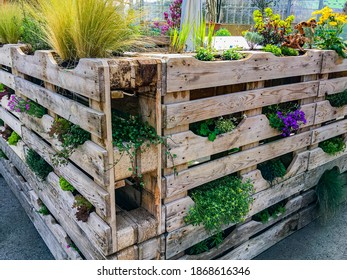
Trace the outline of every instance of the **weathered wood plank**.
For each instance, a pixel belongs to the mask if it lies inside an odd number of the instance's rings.
[[[36,51],[34,55],[25,55],[21,48],[17,47],[12,49],[13,68],[24,74],[44,81],[87,97],[98,101],[103,100],[102,96],[104,93],[102,88],[100,85],[103,81],[103,73],[104,69],[101,59],[81,59],[75,69],[71,70],[60,68],[53,56],[53,51]]]
[[[347,132],[347,120],[343,120],[318,128],[314,130],[313,129],[312,140],[312,144],[318,144],[318,143],[323,141],[334,137],[340,135],[342,135]]]
[[[95,183],[94,181],[84,174],[76,167],[73,164],[69,163],[67,165],[63,166],[56,167],[55,170],[68,181],[88,200],[107,217],[110,215],[110,205],[109,196],[108,192]],[[56,153],[49,145],[43,142],[43,140],[28,129],[23,127],[22,131],[23,141],[36,151],[38,154],[50,164],[52,165],[52,158]]]
[[[246,217],[246,219],[263,210],[291,196],[307,190],[313,186],[307,186],[304,184],[305,180],[304,174],[300,174],[272,187],[258,193],[253,196],[254,200]],[[166,247],[166,257],[168,259],[174,256],[195,244],[209,237],[210,235],[202,225],[197,226],[187,225],[178,229],[168,233]],[[232,224],[222,226],[223,230],[230,227],[234,224]],[[185,215],[181,215],[182,219]]]
[[[184,221],[184,218],[187,214],[190,208],[194,205],[194,201],[188,196],[181,199],[165,204],[166,214],[166,230],[167,232],[171,232],[177,229],[186,225]]]
[[[21,131],[21,127],[22,125],[20,121],[10,113],[2,107],[0,107],[0,119],[1,119],[9,126],[20,136],[22,135]]]
[[[347,71],[347,61],[341,57],[334,51],[330,50],[331,51],[324,51],[323,56],[322,63],[321,74],[336,72],[338,72]]]
[[[338,78],[334,79],[326,80],[320,82],[319,91],[319,96],[331,95],[334,94],[342,92],[347,88],[347,77],[341,77],[343,78]]]
[[[103,138],[106,132],[102,130],[105,119],[105,114],[99,111],[92,109],[81,104],[75,101],[53,92],[49,90],[34,84],[19,77],[16,77],[15,80],[16,85],[16,89],[20,94],[25,96],[31,99],[62,117],[70,121],[75,124],[79,125],[80,127],[98,137]]]
[[[167,76],[171,78],[167,82],[167,92],[171,92],[204,88],[257,81],[313,74],[319,74],[321,68],[322,56],[322,51],[310,50],[305,55],[296,57],[276,57],[272,54],[263,52],[246,52],[249,54],[247,58],[236,61],[226,61],[206,62],[200,61],[190,56],[169,57],[167,60]]]
[[[311,170],[316,168],[329,162],[337,159],[346,155],[347,153],[347,148],[345,148],[345,150],[336,154],[337,155],[330,155],[326,153],[320,148],[319,147],[311,151],[309,163],[308,170]]]
[[[168,145],[171,153],[176,155],[174,161],[167,161],[167,167],[173,167],[174,164],[177,165],[189,162],[193,160],[226,151],[276,136],[281,134],[278,130],[274,129],[270,126],[269,121],[266,116],[261,114],[261,115],[246,118],[231,132],[218,135],[213,142],[209,141],[207,137],[203,137],[195,134],[191,131],[183,132],[171,135],[167,140]],[[313,125],[315,114],[315,105],[313,104],[301,106],[305,114],[308,122],[300,127],[308,127]]]
[[[335,107],[331,106],[329,101],[325,100],[327,101],[322,101],[317,103],[316,116],[315,120],[315,124],[318,124],[339,118],[342,118],[347,115],[347,106],[339,107]]]
[[[102,186],[106,186],[109,182],[108,178],[104,172],[109,168],[107,158],[107,151],[103,148],[91,141],[86,141],[84,144],[75,149],[74,153],[70,156],[70,160],[77,164],[78,166],[92,176],[95,180],[98,183]],[[26,114],[21,114],[20,119],[25,126],[30,129],[34,131],[42,137],[45,141],[49,142],[56,151],[60,151],[62,149],[61,144],[58,140],[49,136],[49,132],[52,125],[54,121],[53,116],[45,115],[41,118],[32,117]]]
[[[166,196],[169,197],[176,194],[193,188],[203,184],[233,173],[251,166],[299,149],[308,146],[311,142],[311,132],[304,132],[304,133],[279,140],[251,149],[234,154],[215,160],[200,165],[180,172],[175,176],[174,174],[166,176]]]
[[[0,69],[0,83],[1,83],[10,88],[14,90],[15,90],[15,76],[8,72],[4,71]]]
[[[319,81],[314,81],[310,82],[307,82],[274,87],[250,90],[248,91],[233,93],[195,100],[165,105],[165,109],[164,122],[167,128],[171,128],[179,125],[188,124],[208,119],[239,112],[263,107],[271,105],[305,98],[314,97],[318,96]]]
[[[11,50],[14,46],[16,48],[22,46],[24,46],[25,45],[17,44],[7,44],[1,47],[0,48],[0,65],[4,65],[8,67],[12,67]]]

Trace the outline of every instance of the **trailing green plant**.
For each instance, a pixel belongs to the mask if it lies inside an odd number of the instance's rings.
[[[75,215],[78,221],[80,221],[87,222],[90,214],[94,209],[93,205],[86,199],[81,195],[80,196],[79,194],[75,196],[75,200],[73,205],[72,207],[77,209]]]
[[[29,1],[25,7],[28,12],[28,16],[32,17],[40,24],[44,40],[50,47],[56,51],[63,61],[71,60],[75,60],[86,57],[106,57],[110,56],[112,52],[122,52],[134,45],[138,45],[141,41],[138,35],[138,29],[133,27],[137,16],[132,10],[125,10],[122,1],[106,0],[77,0],[73,1],[69,0],[36,0],[34,1]]]
[[[215,247],[217,247],[222,243],[224,239],[222,231],[212,236],[207,239],[202,241],[187,249],[187,254],[190,255],[198,255],[202,253],[206,252]]]
[[[225,60],[239,60],[244,58],[245,56],[246,55],[239,52],[237,51],[240,49],[236,48],[230,48],[232,49],[225,50],[222,55],[222,59]]]
[[[29,100],[29,109],[25,112],[30,115],[38,118],[42,118],[46,113],[47,112],[46,108],[35,102],[31,100]]]
[[[75,189],[65,178],[61,177],[59,179],[59,184],[61,188],[63,191],[67,191],[74,192],[75,190]]]
[[[140,116],[120,116],[116,111],[112,111],[112,131],[113,145],[118,148],[119,152],[123,155],[124,153],[128,155],[130,159],[132,166],[129,166],[129,171],[132,171],[133,177],[138,180],[141,186],[143,186],[142,176],[136,163],[135,158],[138,153],[143,153],[151,145],[157,145],[162,144],[168,148],[164,137],[159,136],[154,128],[147,121],[143,122]],[[172,155],[169,151],[165,154],[172,162],[176,155]],[[115,162],[116,165],[119,162]]]
[[[319,147],[326,153],[330,155],[334,155],[345,150],[346,146],[344,139],[340,136],[335,137],[331,138],[319,143]]]
[[[215,36],[231,36],[231,34],[229,30],[225,28],[221,28],[215,32]]]
[[[45,38],[43,34],[42,27],[42,23],[40,23],[40,21],[35,20],[33,17],[29,16],[24,13],[24,17],[22,23],[20,31],[21,35],[21,42],[22,42],[26,44],[30,47],[31,52],[35,52],[37,50],[49,50],[50,46],[46,43]]]
[[[44,216],[49,215],[50,213],[50,212],[46,206],[45,204],[42,204],[40,208],[37,212]]]
[[[295,49],[284,46],[281,46],[280,50],[281,48],[282,55],[287,56],[297,56],[299,55],[299,51]]]
[[[20,33],[20,27],[22,23],[22,14],[21,9],[19,5],[15,3],[8,3],[5,5],[1,5],[0,14],[0,43],[5,44],[17,44],[20,39],[21,34]]]
[[[32,149],[27,150],[26,158],[26,162],[31,170],[37,175],[39,179],[44,180],[46,179],[49,173],[53,171],[53,168],[37,153]]]
[[[237,118],[220,117],[216,119],[210,119],[192,124],[191,127],[192,131],[196,134],[201,136],[208,137],[209,140],[213,142],[216,139],[217,135],[229,132],[231,132],[236,126]]]
[[[169,52],[174,53],[181,53],[185,50],[187,41],[192,27],[189,23],[184,23],[181,25],[181,29],[177,28],[178,27],[170,29],[170,45]]]
[[[254,191],[253,185],[249,181],[245,182],[234,176],[227,176],[222,178],[205,184],[196,189],[192,190],[190,194],[195,204],[189,211],[187,215],[184,219],[186,223],[190,223],[196,226],[202,223],[207,231],[215,234],[221,232],[223,224],[236,223],[241,222],[249,211],[249,207],[253,200],[252,195]]]
[[[284,165],[280,159],[272,159],[272,160],[265,162],[262,163],[258,165],[258,169],[261,171],[262,177],[266,180],[272,185],[275,179],[278,178],[282,178],[284,177],[286,173],[286,169]]]
[[[211,49],[205,48],[199,48],[196,55],[195,54],[195,58],[201,61],[211,61],[215,60],[214,55]]]
[[[328,100],[330,102],[331,106],[336,107],[341,107],[347,105],[347,89],[342,92],[326,96],[326,100]]]
[[[243,33],[243,35],[248,44],[250,48],[250,50],[253,50],[256,46],[261,44],[264,40],[264,37],[260,34],[256,32],[247,31]]]
[[[269,52],[275,55],[276,56],[282,56],[282,52],[281,48],[275,45],[267,44],[262,50],[266,52]]]
[[[17,144],[21,139],[21,137],[14,131],[13,131],[8,139],[8,144],[11,145],[16,146]]]
[[[346,185],[346,181],[343,176],[341,176],[336,166],[334,169],[328,170],[323,174],[318,183],[316,187],[317,200],[319,208],[319,212],[322,219],[325,222],[332,218],[335,214],[339,207],[344,195],[344,189]]]
[[[54,121],[50,130],[48,134],[52,137],[56,137],[62,144],[62,149],[58,152],[56,154],[53,158],[53,164],[56,166],[61,165],[65,165],[68,163],[68,159],[78,146],[83,144],[90,139],[90,133],[84,130],[77,125],[73,124],[67,120],[63,118],[57,117]]]

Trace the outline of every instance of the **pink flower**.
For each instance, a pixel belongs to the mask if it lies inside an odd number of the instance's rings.
[[[29,110],[30,109],[30,105],[28,104],[26,104],[25,107],[26,110]]]

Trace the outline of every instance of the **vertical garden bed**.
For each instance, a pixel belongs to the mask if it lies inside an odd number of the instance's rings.
[[[346,134],[345,108],[337,109],[331,107],[326,97],[346,89],[344,66],[337,68],[330,64],[341,65],[332,52],[309,50],[304,55],[296,57],[278,57],[262,52],[246,52],[247,58],[237,61],[202,62],[189,55],[148,54],[140,57],[126,57],[111,59],[81,59],[74,69],[61,68],[52,51],[38,51],[33,55],[26,55],[22,46],[6,46],[0,47],[0,82],[8,87],[8,93],[1,99],[0,117],[4,123],[3,129],[16,132],[21,139],[15,146],[0,138],[0,146],[8,160],[2,160],[1,172],[9,183],[19,175],[31,193],[23,203],[28,210],[39,206],[38,201],[46,206],[51,218],[41,217],[38,228],[52,231],[51,244],[61,244],[54,257],[60,258],[115,259],[206,259],[251,258],[309,222],[316,217],[316,197],[312,189],[326,170],[338,165],[340,172],[345,171],[346,152],[342,151],[332,156],[326,155],[319,145],[322,141]],[[194,205],[194,192],[220,180],[226,180],[230,174],[254,187],[247,200],[251,203],[238,220],[221,225],[222,239],[219,246],[212,247],[214,233],[206,229],[203,224],[193,225],[186,218]],[[281,132],[271,126],[269,111],[272,105],[296,104],[305,115],[306,121],[288,137],[281,136]],[[130,146],[125,151],[116,139],[134,118],[130,116],[138,116],[151,138],[136,149]],[[60,155],[65,151],[57,120],[78,131],[78,136],[88,134],[83,144],[78,145],[62,159]],[[35,102],[43,111],[38,115],[32,115],[25,111],[16,112],[9,103],[13,95],[25,102]],[[45,162],[48,172],[42,179],[31,166],[27,156],[33,151]],[[281,161],[281,175],[274,175],[269,179],[264,173],[266,164]],[[66,240],[78,248],[78,254],[67,253],[62,240]],[[87,200],[88,211],[75,202],[82,197]],[[59,230],[53,230],[52,219],[59,225]],[[67,182],[69,189],[62,189],[61,182]],[[19,188],[21,184],[15,184],[14,193]],[[119,124],[128,118],[123,127]],[[65,162],[57,164],[57,158]]]

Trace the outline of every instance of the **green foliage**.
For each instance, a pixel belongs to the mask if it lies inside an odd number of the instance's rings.
[[[90,214],[94,209],[93,205],[86,199],[81,195],[76,195],[75,198],[74,205],[73,203],[73,208],[76,208],[77,210],[75,215],[78,221],[80,221],[87,222]]]
[[[38,154],[32,149],[27,150],[26,158],[26,162],[31,170],[40,178],[38,179],[44,180],[46,179],[49,173],[53,171],[53,168]]]
[[[262,211],[254,216],[254,220],[262,222],[264,224],[268,222],[270,218],[271,217],[275,219],[286,212],[286,209],[283,203],[281,202],[266,209]]]
[[[264,40],[264,37],[260,34],[256,32],[246,31],[243,35],[249,46],[252,51],[254,49],[256,45],[260,45]]]
[[[4,126],[4,122],[1,118],[0,121],[0,126]]]
[[[6,159],[7,160],[8,159],[5,153],[0,149],[0,158]]]
[[[42,118],[46,113],[46,108],[35,102],[31,100],[29,102],[29,110],[25,111],[30,115],[38,118]]]
[[[63,191],[67,191],[74,192],[75,190],[75,189],[65,178],[61,177],[59,179],[59,184],[61,188]]]
[[[35,52],[37,50],[49,50],[50,46],[46,43],[41,26],[42,26],[42,23],[29,16],[24,16],[24,17],[21,28],[21,41],[26,44],[30,46],[32,52]]]
[[[45,204],[42,204],[39,210],[38,209],[38,213],[39,213],[44,216],[49,215],[50,213],[48,209]]]
[[[236,126],[236,118],[233,118],[221,117],[217,119],[210,119],[192,124],[191,127],[192,131],[196,134],[201,136],[208,137],[209,140],[213,142],[216,138],[217,135],[224,133],[231,132]]]
[[[122,117],[118,115],[116,111],[112,111],[112,132],[113,144],[122,154],[126,153],[130,158],[132,164],[129,168],[130,172],[131,170],[134,178],[139,179],[139,183],[143,186],[142,178],[142,174],[140,174],[137,166],[135,161],[135,157],[137,153],[141,153],[145,151],[150,145],[156,145],[161,144],[166,145],[164,138],[159,136],[154,128],[147,122],[143,122],[140,116],[128,116]],[[175,157],[168,152],[166,155],[172,160]],[[114,163],[117,164],[118,162]]]
[[[292,48],[286,47],[287,46],[283,46],[279,49],[281,49],[282,55],[287,56],[297,56],[299,55],[299,51]]]
[[[278,178],[282,178],[286,173],[286,169],[284,165],[280,159],[272,159],[272,160],[262,163],[258,165],[258,169],[261,171],[262,177],[266,180],[272,185],[275,179]]]
[[[347,90],[345,90],[342,92],[326,96],[326,100],[328,100],[330,102],[331,106],[336,107],[341,107],[347,105]]]
[[[225,60],[237,60],[242,59],[246,56],[245,55],[237,51],[238,50],[234,48],[230,48],[232,49],[226,50],[224,51],[222,55],[222,59]]]
[[[68,163],[68,159],[78,146],[83,144],[90,139],[90,133],[82,129],[77,125],[71,123],[63,118],[57,117],[54,121],[50,130],[48,134],[52,137],[56,137],[62,144],[62,150],[55,155],[53,159],[53,164],[56,166],[61,165],[65,165]]]
[[[14,131],[13,131],[8,139],[8,144],[11,145],[16,146],[19,140],[21,140],[21,137]]]
[[[5,44],[17,44],[20,39],[20,28],[22,21],[22,14],[21,9],[19,5],[15,3],[8,3],[5,5],[1,5],[0,14],[0,43]]]
[[[256,219],[258,220],[259,219],[263,224],[267,223],[271,216],[268,210],[266,209],[256,215]]]
[[[112,51],[121,52],[134,45],[138,45],[141,40],[138,38],[138,29],[133,28],[136,16],[132,10],[125,12],[124,5],[120,5],[122,1],[104,0],[77,0],[73,1],[69,0],[36,0],[28,2],[26,7],[29,16],[40,22],[45,42],[56,51],[63,61],[89,57],[93,58],[98,57],[107,57],[111,55]]]
[[[206,26],[206,21],[204,17],[203,17],[201,21],[199,23],[195,23],[194,26],[193,32],[194,40],[194,46],[195,50],[199,50],[200,48],[204,48],[205,44]]]
[[[207,41],[207,48],[212,50],[213,34],[214,36],[215,24],[210,22],[209,22],[208,26]]]
[[[226,28],[222,28],[220,29],[215,32],[215,36],[231,36],[231,33]]]
[[[340,174],[336,166],[334,169],[328,170],[324,173],[320,179],[316,188],[316,193],[317,195],[320,215],[324,222],[333,217],[336,212],[339,208],[339,206],[342,201],[344,193],[344,189],[346,184],[346,182]]]
[[[196,58],[201,61],[211,61],[215,60],[213,52],[212,53],[211,49],[199,48],[201,49],[198,49],[196,56],[195,54],[195,58]]]
[[[269,52],[275,55],[276,56],[282,56],[282,52],[280,47],[278,47],[275,45],[267,44],[262,50],[266,52]]]
[[[5,91],[5,87],[1,82],[0,85],[0,93]]]
[[[319,147],[326,153],[330,155],[334,155],[340,152],[345,151],[343,150],[347,147],[343,138],[339,136],[338,136],[330,139],[328,139],[326,140],[320,143],[319,142]]]
[[[260,10],[260,11],[264,16],[265,14],[265,9],[270,6],[273,2],[273,0],[251,0],[251,6],[256,8],[256,9]]]
[[[249,207],[253,200],[251,196],[253,193],[253,185],[249,182],[242,182],[242,180],[233,176],[227,176],[203,185],[198,188],[191,191],[191,196],[195,203],[195,204],[189,211],[185,219],[185,223],[190,223],[196,226],[202,223],[208,232],[219,233],[224,224],[235,223],[241,222],[249,211]]]
[[[180,29],[176,27],[171,29],[170,32],[170,45],[169,52],[172,53],[181,53],[185,50],[187,41],[191,30],[191,25],[188,23],[184,23],[181,25],[181,29]]]
[[[214,247],[218,247],[223,241],[223,233],[221,232],[218,233],[212,236],[207,239],[202,241],[187,249],[187,254],[190,255],[198,255],[205,252],[209,251],[210,249]]]

